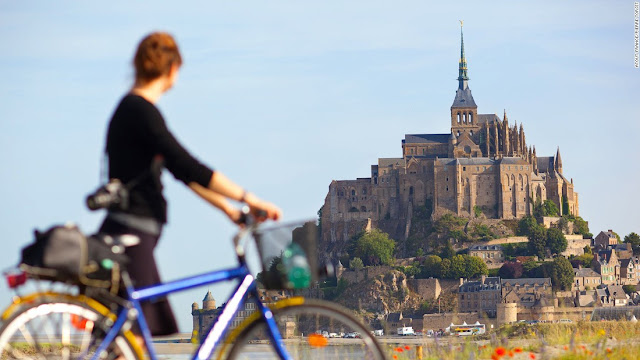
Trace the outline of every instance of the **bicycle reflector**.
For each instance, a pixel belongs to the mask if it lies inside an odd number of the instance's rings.
[[[13,289],[18,287],[22,285],[26,282],[27,278],[27,274],[24,272],[12,272],[8,273],[5,273],[5,277],[7,281],[9,288]]]

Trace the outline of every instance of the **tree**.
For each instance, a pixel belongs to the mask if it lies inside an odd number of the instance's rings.
[[[522,263],[518,262],[505,262],[499,270],[498,274],[501,278],[512,279],[516,279],[522,276],[524,272],[524,268]]]
[[[349,268],[353,270],[359,270],[363,268],[364,266],[363,261],[358,257],[354,257],[349,263]]]
[[[462,277],[466,277],[467,273],[466,268],[466,263],[465,258],[461,255],[454,255],[450,260],[451,264],[447,278],[454,279],[460,278]]]
[[[624,239],[624,243],[630,243],[636,253],[636,249],[640,248],[640,235],[634,232],[631,232],[631,233],[625,236]]]
[[[528,215],[524,217],[518,222],[517,235],[520,236],[527,236],[531,233],[533,229],[539,226],[537,222],[534,217]]]
[[[556,204],[551,200],[545,200],[543,203],[543,215],[546,216],[556,216],[559,214],[559,210]]]
[[[363,260],[364,265],[390,265],[393,260],[393,254],[395,247],[395,242],[389,238],[389,235],[377,229],[372,229],[371,231],[363,233],[357,241],[356,244],[355,255]]]
[[[551,263],[545,264],[546,269],[550,278],[552,282],[553,288],[557,290],[571,290],[574,278],[574,271],[572,266],[570,262],[566,258],[562,256],[558,256]]]
[[[566,250],[568,243],[564,235],[560,229],[555,228],[551,228],[547,230],[547,238],[546,245],[550,250],[552,254],[559,254]]]
[[[530,254],[533,255],[538,256],[539,259],[544,259],[545,255],[546,239],[546,230],[543,226],[538,226],[531,229],[531,233],[528,236],[528,246]]]
[[[449,259],[443,259],[440,266],[440,277],[442,278],[453,278],[451,277],[450,277],[451,273],[451,260]]]
[[[593,236],[590,232],[589,230],[588,223],[582,218],[578,216],[574,218],[574,231],[575,233],[580,234],[587,238],[592,238]]]
[[[447,242],[440,254],[440,257],[443,259],[451,258],[456,255],[456,252],[450,242]]]
[[[435,255],[428,255],[425,259],[423,263],[423,277],[433,277],[437,278],[441,277],[442,260],[439,256]]]
[[[592,248],[588,245],[583,248],[584,254],[592,254]]]
[[[465,262],[465,277],[469,278],[473,278],[482,275],[488,275],[488,269],[486,263],[478,257],[474,256],[463,255]]]

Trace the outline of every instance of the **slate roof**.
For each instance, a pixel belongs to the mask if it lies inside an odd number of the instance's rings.
[[[611,297],[615,299],[628,299],[628,297],[624,291],[622,285],[609,285],[607,288],[608,291],[610,296]]]
[[[470,88],[462,90],[463,89],[457,89],[455,98],[451,108],[464,107],[477,107],[473,98]]]
[[[593,270],[594,269],[588,268],[574,269],[574,272],[575,276],[573,277],[599,277],[602,276]]]
[[[387,322],[389,322],[396,323],[400,321],[402,316],[402,313],[398,312],[396,313],[389,313],[387,316]]]
[[[470,247],[469,248],[470,252],[472,250],[476,251],[480,250],[491,251],[502,251],[502,246],[498,245],[474,245]]]
[[[497,162],[493,159],[480,157],[482,158],[459,158],[455,160],[457,160],[457,164],[464,165],[493,165]]]
[[[214,299],[212,294],[209,290],[206,295],[203,299],[203,301],[213,301],[216,299]]]
[[[495,114],[478,114],[478,123],[487,123],[491,124],[495,122],[496,123],[500,123],[501,119]]]
[[[429,143],[444,144],[448,143],[451,134],[405,134],[405,139],[402,140],[403,143]]]
[[[538,171],[548,173],[550,169],[554,171],[554,157],[537,157],[537,159]]]
[[[468,281],[462,284],[459,288],[459,292],[465,292],[488,291],[493,291],[500,290],[500,277],[486,277],[483,285],[480,281]]]
[[[528,165],[528,162],[520,157],[505,157],[498,160],[499,164],[507,164]]]
[[[502,286],[509,285],[513,286],[518,285],[540,285],[538,286],[546,285],[551,286],[551,282],[550,278],[522,278],[518,279],[502,279]]]
[[[378,161],[379,167],[386,167],[396,165],[403,165],[404,163],[404,159],[402,158],[379,158]]]

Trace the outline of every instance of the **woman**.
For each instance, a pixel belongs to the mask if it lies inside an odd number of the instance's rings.
[[[129,195],[129,206],[124,210],[110,211],[100,229],[102,233],[119,234],[134,234],[140,237],[140,244],[126,249],[131,261],[128,271],[136,287],[148,286],[160,282],[159,276],[153,254],[166,219],[166,202],[163,196],[160,176],[163,164],[177,179],[182,181],[199,196],[221,210],[235,223],[240,217],[240,212],[226,200],[229,199],[246,203],[254,214],[260,212],[262,221],[268,219],[277,220],[282,212],[274,205],[264,202],[231,181],[221,173],[213,170],[199,162],[184,149],[167,128],[163,118],[155,104],[163,94],[173,86],[177,79],[182,60],[177,44],[170,34],[157,32],[149,35],[140,42],[134,58],[135,81],[130,91],[123,98],[114,113],[109,125],[107,137],[107,151],[109,162],[109,178],[117,179],[131,187]],[[143,304],[144,314],[153,335],[165,335],[177,332],[177,325],[168,301],[164,299],[156,302]]]

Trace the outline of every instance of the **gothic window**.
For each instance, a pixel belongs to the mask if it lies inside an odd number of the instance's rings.
[[[459,125],[461,122],[461,114],[459,111],[457,114],[457,121]]]
[[[446,189],[447,193],[449,189],[447,185]]]
[[[354,190],[352,190],[351,193],[352,196],[355,196],[356,195],[356,191]]]
[[[466,167],[463,167],[463,171],[466,171]]]
[[[469,123],[471,123],[472,125],[473,121],[473,113],[469,113]]]
[[[411,154],[414,154],[414,150],[412,147],[410,151],[411,151]]]
[[[459,132],[461,131],[457,131],[457,137],[459,137],[461,133]]]
[[[463,123],[466,124],[467,122],[467,115],[465,112],[463,115]]]
[[[367,194],[367,192],[366,188],[363,188],[362,190],[362,194],[365,195]]]
[[[473,130],[470,130],[470,136],[473,136]]]
[[[468,145],[464,147],[464,151],[466,154],[470,154],[471,150],[470,145],[469,147]]]
[[[412,185],[409,189],[409,195],[413,195],[414,191],[414,189]]]

